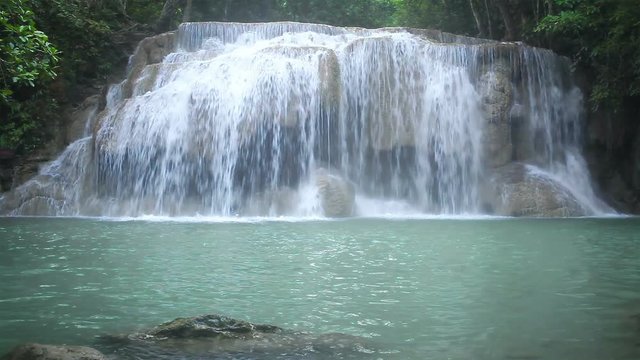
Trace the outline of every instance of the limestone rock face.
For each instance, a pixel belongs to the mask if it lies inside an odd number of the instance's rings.
[[[91,122],[97,114],[101,100],[100,95],[94,95],[85,99],[82,104],[75,109],[70,115],[70,124],[66,133],[66,142],[70,143],[84,136],[88,122],[91,129]]]
[[[145,68],[149,65],[160,63],[163,59],[163,58],[174,50],[175,32],[169,32],[146,38],[141,41],[130,61],[130,73],[124,85],[123,90],[124,99],[130,97],[132,93],[135,84]]]
[[[12,210],[20,210],[20,215],[35,216],[45,216],[56,212],[58,208],[64,204],[64,196],[60,185],[50,181],[50,177],[45,175],[38,175],[21,187],[20,191],[16,190],[4,194],[0,203],[0,215],[10,215]]]
[[[332,174],[324,169],[318,169],[316,176],[315,181],[320,199],[320,203],[325,216],[330,217],[347,217],[352,216],[354,212],[355,196],[355,189],[352,183],[336,174]]]
[[[339,60],[334,50],[324,50],[321,56],[319,64],[319,72],[322,89],[323,102],[329,106],[337,106],[340,100],[341,85]]]
[[[497,215],[510,216],[552,217],[585,216],[585,211],[574,196],[565,188],[554,180],[531,171],[526,165],[519,163],[512,163],[496,170],[491,179],[491,190],[487,192],[486,203],[494,210]]]
[[[68,346],[64,345],[60,346],[50,345],[45,345],[32,343],[30,344],[25,344],[17,347],[9,353],[2,357],[1,360],[105,360],[108,358],[93,348],[81,346]]]
[[[512,157],[513,147],[511,136],[511,126],[509,114],[513,98],[511,81],[510,68],[502,63],[497,63],[485,72],[480,79],[479,86],[482,103],[482,110],[486,121],[484,130],[485,134],[484,144],[486,157],[490,166],[495,167],[504,165],[510,161]]]

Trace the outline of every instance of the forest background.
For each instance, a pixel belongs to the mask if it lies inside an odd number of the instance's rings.
[[[531,45],[548,48],[571,59],[574,68],[585,79],[583,87],[591,110],[615,114],[639,103],[640,95],[640,3],[636,0],[3,0],[0,4],[0,149],[8,149],[17,154],[29,154],[48,141],[55,127],[61,126],[62,106],[73,106],[111,80],[113,75],[122,76],[128,57],[136,43],[143,37],[176,28],[182,21],[231,21],[244,22],[293,21],[373,28],[392,26],[430,28],[463,35],[509,41],[522,41]]]

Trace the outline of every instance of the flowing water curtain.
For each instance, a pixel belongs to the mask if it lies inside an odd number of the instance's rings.
[[[501,198],[484,190],[493,174],[507,173],[510,187],[526,192],[530,183],[521,172],[532,167],[507,167],[515,162],[537,165],[536,179],[545,174],[546,189],[557,189],[568,175],[589,178],[580,155],[581,96],[572,83],[565,63],[551,53],[514,43],[482,42],[429,31],[373,30],[338,28],[324,25],[289,23],[258,24],[186,23],[178,31],[142,41],[131,61],[129,77],[109,91],[106,110],[97,118],[92,143],[94,160],[86,172],[89,184],[80,201],[88,213],[114,216],[165,215],[260,215],[301,214],[290,203],[319,200],[320,192],[309,191],[319,173],[348,194],[354,188],[361,201],[398,201],[412,206],[414,212],[456,214],[487,212],[486,197]],[[316,205],[300,210],[305,214],[318,214]],[[589,195],[589,183],[575,191]]]
[[[106,174],[102,177],[119,201],[130,199],[127,204],[133,208],[116,210],[134,213],[146,212],[166,214],[176,214],[195,211],[207,214],[230,215],[241,208],[248,198],[279,190],[284,187],[296,187],[313,166],[314,132],[319,110],[319,58],[316,48],[305,45],[291,46],[267,42],[270,35],[268,28],[263,34],[240,36],[231,32],[228,37],[237,40],[211,52],[205,39],[197,40],[201,47],[179,55],[180,67],[174,70],[175,55],[167,58],[169,72],[159,71],[155,79],[161,86],[124,102],[122,110],[114,112],[107,130],[108,135],[101,134],[98,142],[117,144],[114,151],[103,152],[108,159],[103,162]],[[133,94],[142,93],[134,88]]]
[[[478,108],[478,95],[474,89],[466,68],[470,54],[463,47],[437,45],[407,34],[389,34],[358,39],[346,46],[341,62],[344,87],[342,119],[344,130],[343,169],[371,196],[383,196],[391,198],[410,199],[423,211],[453,213],[476,210],[478,178],[481,169],[480,156],[481,125]]]

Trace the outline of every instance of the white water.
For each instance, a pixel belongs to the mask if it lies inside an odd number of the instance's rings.
[[[584,161],[577,150],[580,141],[581,95],[568,79],[565,63],[550,52],[526,47],[491,43],[477,45],[443,44],[399,30],[367,30],[292,23],[256,24],[188,23],[180,26],[175,51],[164,58],[162,63],[147,66],[133,82],[130,98],[124,89],[125,83],[111,87],[93,139],[76,144],[43,172],[64,178],[60,204],[36,213],[53,215],[222,217],[251,216],[319,217],[322,212],[314,182],[315,169],[323,167],[340,174],[355,185],[357,216],[407,216],[419,214],[481,215],[481,184],[490,171],[486,129],[491,120],[483,110],[483,74],[492,77],[498,66],[509,65],[514,94],[506,110],[517,115],[530,136],[517,139],[532,151],[526,156],[514,155],[513,160],[535,163],[540,171],[571,189],[590,215],[608,211],[594,195]],[[27,201],[12,214],[34,213]]]

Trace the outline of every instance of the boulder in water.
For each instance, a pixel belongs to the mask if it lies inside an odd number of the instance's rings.
[[[351,182],[338,175],[329,173],[326,169],[320,169],[316,172],[315,181],[320,199],[320,203],[325,216],[330,217],[348,217],[353,215],[355,200],[355,187]]]
[[[2,357],[1,360],[106,360],[107,357],[93,348],[81,346],[51,345],[45,345],[33,343],[21,345]]]
[[[283,330],[276,326],[268,325],[254,324],[220,315],[215,314],[188,318],[178,318],[174,320],[160,325],[139,336],[145,339],[151,338],[162,339],[212,338],[242,339],[246,339],[260,336],[260,334],[281,332]]]
[[[179,318],[144,332],[125,336],[108,336],[100,338],[102,345],[128,358],[139,358],[139,354],[143,354],[148,358],[213,358],[296,359],[321,356],[323,358],[350,358],[357,356],[361,359],[363,354],[372,354],[376,353],[368,340],[360,337],[336,333],[322,334],[318,335],[283,329],[277,326],[256,324],[215,314],[186,318]]]
[[[496,170],[492,177],[491,182],[492,189],[486,193],[491,195],[484,200],[494,210],[497,215],[510,216],[553,217],[584,216],[586,211],[572,193],[556,181],[549,177],[530,171],[527,165],[520,163],[512,163]]]

